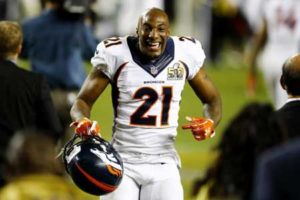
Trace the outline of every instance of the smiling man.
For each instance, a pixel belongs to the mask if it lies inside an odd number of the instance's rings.
[[[155,11],[153,8],[153,12],[149,12],[149,13],[141,16],[139,20],[137,29],[138,39],[138,47],[142,54],[151,59],[154,59],[160,56],[163,52],[166,47],[166,42],[170,34],[168,17],[165,13],[161,13],[160,10],[156,9]]]
[[[191,129],[194,138],[199,141],[214,136],[214,130],[221,118],[221,98],[216,88],[208,77],[203,66],[205,55],[199,41],[189,37],[170,36],[169,22],[167,14],[158,8],[151,8],[141,15],[138,21],[136,36],[116,37],[106,39],[99,44],[92,60],[93,69],[87,78],[71,110],[71,115],[74,121],[75,133],[84,136],[97,134],[94,123],[88,119],[93,105],[109,83],[112,85],[112,98],[114,110],[114,123],[112,144],[122,157],[124,164],[124,177],[119,187],[113,192],[100,198],[104,200],[118,200],[122,199],[139,200],[183,200],[183,191],[179,174],[180,162],[174,143],[177,134],[178,118],[182,91],[187,80],[203,104],[204,108],[204,118],[191,117],[189,124],[183,126],[184,129]]]

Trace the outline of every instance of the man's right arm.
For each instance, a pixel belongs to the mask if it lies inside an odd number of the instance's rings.
[[[93,105],[97,99],[107,86],[109,84],[109,80],[107,76],[100,70],[99,69],[101,66],[97,67],[94,67],[86,79],[74,103],[71,109],[70,114],[73,120],[77,121],[85,117],[90,119],[90,115],[91,111]]]

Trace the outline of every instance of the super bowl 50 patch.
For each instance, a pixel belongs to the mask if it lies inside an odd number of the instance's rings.
[[[168,67],[167,72],[167,79],[170,80],[182,80],[184,76],[184,66],[180,63],[175,63],[172,67]]]

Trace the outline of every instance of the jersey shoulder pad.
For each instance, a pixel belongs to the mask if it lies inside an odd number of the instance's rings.
[[[176,36],[171,37],[173,38],[175,44],[175,48],[176,54],[178,58],[179,59],[186,64],[189,70],[188,80],[192,79],[204,63],[205,58],[205,54],[201,44],[197,39],[190,37],[182,36],[180,37]]]
[[[175,41],[175,45],[180,47],[180,50],[181,48],[183,52],[192,52],[196,50],[197,51],[198,49],[198,53],[200,51],[202,51],[202,46],[200,42],[196,39],[192,37],[184,36],[173,36],[173,40]]]
[[[126,37],[112,37],[104,40],[100,43],[97,49],[107,55],[114,56],[123,56],[127,54],[129,50],[126,39]]]
[[[98,44],[95,54],[91,59],[92,66],[95,67],[99,67],[101,64],[101,68],[97,68],[99,69],[103,72],[111,79],[113,78],[114,74],[119,66],[120,66],[130,58],[130,54],[128,46],[126,41],[126,37],[114,37],[103,40],[99,45]]]

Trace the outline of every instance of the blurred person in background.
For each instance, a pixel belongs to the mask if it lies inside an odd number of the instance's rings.
[[[244,3],[245,0],[196,0],[194,1],[177,1],[178,9],[176,22],[176,28],[182,32],[188,34],[197,35],[203,46],[208,60],[213,64],[212,66],[223,66],[227,64],[227,62],[231,62],[229,66],[233,66],[232,61],[236,66],[239,56],[232,59],[232,54],[235,56],[243,52],[244,46],[250,35],[250,28],[243,11]],[[227,55],[229,55],[229,59],[227,59]],[[192,13],[188,15],[185,13]]]
[[[272,147],[280,144],[284,142],[286,137],[284,130],[273,118],[274,110],[272,105],[268,103],[253,102],[244,106],[236,115],[225,129],[221,139],[215,150],[218,154],[216,160],[208,169],[203,177],[196,179],[193,185],[192,195],[195,200],[225,199],[232,200],[247,200],[251,199],[252,186],[255,163],[258,156],[263,152]]]
[[[119,35],[133,35],[135,34],[136,24],[138,23],[137,19],[139,18],[140,13],[141,13],[145,10],[152,7],[156,7],[162,9],[164,8],[164,0],[142,0],[144,1],[136,0],[129,0],[125,1],[121,0],[119,2],[119,6],[117,14],[117,21],[116,28],[117,26],[116,34]]]
[[[257,163],[254,186],[254,196],[253,200],[274,200],[289,199],[291,200],[300,198],[299,184],[300,164],[300,125],[298,116],[299,116],[300,111],[300,55],[299,53],[289,57],[282,66],[282,74],[280,80],[281,85],[288,95],[288,99],[284,105],[280,109],[275,112],[276,119],[287,132],[289,143],[283,146],[273,149],[260,157]]]
[[[300,54],[295,54],[286,60],[282,67],[282,74],[280,79],[280,83],[282,87],[287,94],[288,98],[286,102],[280,109],[275,112],[275,117],[288,132],[288,138],[292,139],[300,136],[300,125],[298,117],[300,113]]]
[[[88,1],[84,0],[79,1],[65,0],[47,0],[44,11],[38,16],[24,21],[22,25],[24,36],[23,48],[21,56],[30,61],[32,71],[42,74],[45,76],[50,86],[52,98],[66,133],[69,131],[69,125],[71,121],[69,114],[71,106],[74,101],[78,91],[82,84],[86,76],[84,61],[89,59],[93,56],[97,41],[93,35],[91,28],[84,23],[84,14],[88,5]]]
[[[51,98],[49,87],[46,80],[42,75],[27,71],[18,67],[16,64],[18,56],[21,50],[23,37],[19,24],[9,21],[0,21],[0,93],[3,94],[0,100],[0,184],[1,186],[5,183],[3,171],[4,153],[7,145],[10,139],[16,131],[25,128],[37,128],[50,131],[52,137],[56,140],[62,135],[62,128]]]
[[[45,133],[37,130],[29,130],[22,130],[16,133],[9,143],[6,153],[6,160],[7,170],[6,175],[9,177],[8,182],[0,191],[0,200],[16,200],[37,199],[44,200],[48,199],[63,200],[74,200],[85,199],[80,197],[80,194],[76,188],[72,186],[70,182],[62,176],[63,174],[63,165],[55,158],[56,154],[56,142]]]
[[[0,0],[0,20],[20,21],[25,19],[23,18],[29,18],[35,16],[36,16],[40,13],[42,8],[41,5],[41,0]]]
[[[269,152],[261,156],[257,163],[254,186],[254,200],[300,199],[299,184],[300,164],[299,160],[300,146],[299,135],[300,137],[300,126],[298,117],[300,112],[300,54],[296,54],[289,57],[282,66],[282,74],[280,80],[280,84],[287,94],[288,98],[285,104],[280,109],[275,112],[275,118],[284,130],[286,130],[288,139],[290,141],[287,145],[273,149]]]
[[[96,37],[100,40],[118,35],[134,35],[134,32],[137,21],[134,21],[139,18],[139,13],[143,12],[146,9],[152,7],[164,8],[164,0],[142,0],[144,1],[136,0],[125,0],[127,1],[119,0],[110,0],[108,4],[106,0],[94,0],[91,6],[92,11],[96,13],[97,19],[94,28],[94,33]]]
[[[222,53],[224,52],[228,53],[230,51],[238,53],[243,51],[245,42],[247,41],[250,35],[250,28],[245,16],[242,10],[242,3],[237,3],[243,1],[234,0],[212,0],[212,9],[211,30],[210,41],[209,54],[211,61],[216,63],[222,59]]]
[[[262,20],[260,15],[257,13],[260,9],[261,3],[264,1],[262,0],[235,0],[233,1],[237,1],[239,6],[245,17],[249,25],[251,31],[251,35],[259,30],[262,24]]]
[[[262,22],[261,29],[255,33],[251,46],[247,55],[247,63],[250,69],[247,82],[248,86],[247,90],[248,94],[252,96],[255,95],[256,81],[259,67],[263,74],[269,95],[276,109],[279,109],[284,104],[287,99],[287,95],[280,85],[281,68],[286,59],[290,56],[300,51],[299,47],[300,39],[300,1],[296,0],[269,0],[267,1],[262,1],[260,6],[257,9],[257,14],[261,16]]]
[[[117,21],[118,11],[120,0],[110,0],[109,3],[105,0],[92,0],[90,7],[91,11],[95,14],[95,18],[93,24],[93,33],[97,39],[101,41],[103,39],[117,35]],[[124,1],[125,3],[128,1]]]
[[[15,21],[19,19],[19,0],[0,0],[0,20],[13,20]]]
[[[257,162],[256,170],[255,172],[253,196],[252,200],[296,200],[300,199],[299,181],[300,179],[300,141],[299,137],[294,140],[290,141],[286,144],[281,146],[272,148],[271,150],[261,155]]]

